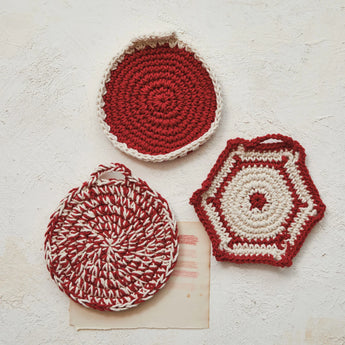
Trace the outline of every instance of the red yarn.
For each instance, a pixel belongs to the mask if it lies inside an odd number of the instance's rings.
[[[213,83],[206,69],[193,53],[177,46],[171,47],[167,43],[153,48],[148,46],[140,50],[135,50],[130,54],[125,54],[123,59],[111,73],[110,79],[106,84],[106,92],[103,97],[104,103],[103,109],[106,115],[105,122],[110,126],[110,133],[116,136],[118,142],[125,143],[128,147],[136,150],[141,153],[155,155],[166,154],[183,147],[204,135],[210,128],[215,119],[215,112],[217,108],[216,96]]]
[[[78,188],[72,189],[52,216],[45,237],[45,256],[49,272],[59,288],[75,301],[87,307],[102,310],[118,311],[134,307],[151,297],[164,286],[172,272],[177,259],[178,249],[177,227],[166,200],[153,190],[143,181],[132,176],[130,170],[119,163],[101,167],[91,175],[91,179]],[[123,174],[123,179],[113,178],[103,178],[104,173],[116,172]]]
[[[256,208],[260,210],[261,211],[263,207],[267,202],[267,201],[264,194],[262,193],[256,193],[258,192],[254,193],[250,196],[250,201],[251,205],[250,209]]]
[[[229,141],[200,189],[194,192],[190,202],[194,207],[212,242],[213,252],[217,260],[244,263],[254,262],[280,266],[291,266],[293,258],[298,252],[311,229],[324,215],[325,207],[305,165],[305,152],[302,146],[291,138],[279,134],[255,138],[251,141],[238,138]]]

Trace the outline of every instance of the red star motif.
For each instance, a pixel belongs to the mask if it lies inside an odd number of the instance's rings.
[[[250,209],[256,208],[262,211],[262,209],[267,202],[267,201],[264,194],[256,192],[257,193],[253,193],[250,197],[250,201],[251,205]]]

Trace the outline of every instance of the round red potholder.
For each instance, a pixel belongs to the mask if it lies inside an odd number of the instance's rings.
[[[132,176],[130,170],[120,164],[112,164],[108,166],[101,165],[81,187],[71,190],[52,216],[45,237],[45,256],[49,272],[59,288],[75,301],[84,306],[100,310],[119,311],[133,307],[150,298],[165,285],[176,263],[178,251],[177,225],[166,201],[143,181]]]
[[[104,130],[108,137],[115,146],[128,154],[147,161],[161,161],[173,159],[184,155],[198,147],[208,139],[217,127],[220,118],[221,98],[218,84],[204,61],[185,44],[174,35],[158,37],[144,37],[134,41],[117,57],[113,59],[103,79],[98,102],[98,113]]]

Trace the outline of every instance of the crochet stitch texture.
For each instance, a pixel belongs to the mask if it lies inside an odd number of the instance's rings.
[[[173,34],[165,36],[153,36],[141,37],[135,40],[118,56],[112,60],[104,76],[98,99],[98,115],[104,131],[115,147],[139,159],[156,162],[174,159],[196,149],[210,137],[217,127],[219,122],[222,103],[218,83],[206,63],[187,45]]]
[[[293,258],[299,251],[306,237],[313,227],[324,215],[325,207],[305,165],[305,151],[300,144],[289,137],[277,134],[255,138],[251,140],[237,139],[229,140],[226,147],[200,188],[193,195],[190,202],[194,207],[212,242],[214,256],[220,261],[229,261],[239,263],[257,262],[278,266],[291,266]]]
[[[91,176],[90,180],[83,183],[81,187],[72,189],[60,203],[58,208],[52,215],[45,237],[45,257],[48,270],[60,289],[75,301],[84,306],[100,310],[118,311],[134,307],[150,298],[165,285],[174,268],[178,254],[178,242],[176,222],[165,199],[140,179],[133,177],[130,170],[123,165],[115,163],[108,166],[102,165]],[[112,173],[118,173],[120,177],[106,177]]]

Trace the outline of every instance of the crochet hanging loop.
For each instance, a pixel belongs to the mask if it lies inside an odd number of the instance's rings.
[[[100,165],[96,171],[91,174],[91,177],[88,184],[90,186],[95,184],[99,185],[102,184],[107,183],[110,181],[116,180],[121,181],[125,181],[128,177],[132,176],[131,171],[131,170],[126,167],[122,164],[118,163],[112,163],[108,165]]]
[[[256,145],[259,144],[267,144],[284,143],[290,145],[290,146],[293,145],[294,141],[292,138],[285,136],[281,134],[270,134],[260,137],[258,137],[252,140],[252,143]]]

